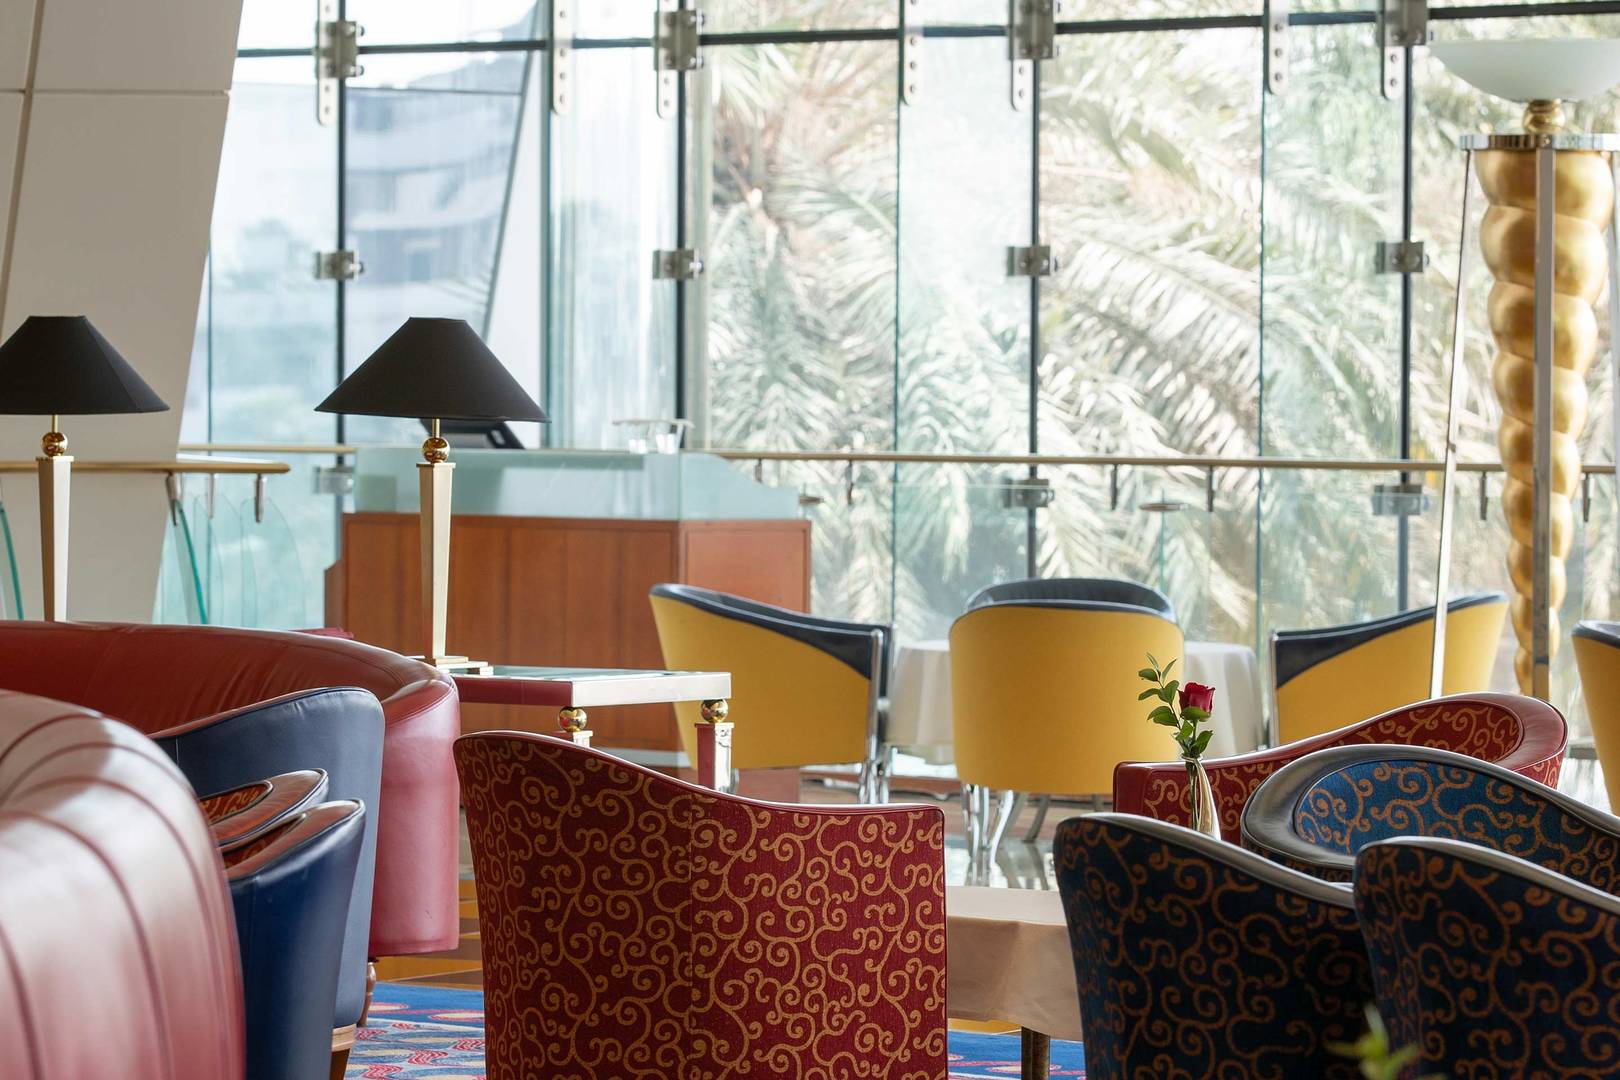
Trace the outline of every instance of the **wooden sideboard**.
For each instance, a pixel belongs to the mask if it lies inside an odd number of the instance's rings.
[[[692,583],[803,611],[810,607],[810,526],[805,520],[617,520],[457,515],[452,526],[448,645],[455,652],[500,664],[661,669],[663,661],[647,594],[652,585],[663,582]],[[408,654],[420,654],[419,519],[415,513],[358,513],[344,515],[341,558],[326,573],[326,623],[345,628],[360,640]],[[665,704],[596,710],[589,719],[598,746],[673,751],[679,748],[673,709]],[[554,731],[554,717],[533,708],[468,705],[461,710],[464,731],[495,728]]]

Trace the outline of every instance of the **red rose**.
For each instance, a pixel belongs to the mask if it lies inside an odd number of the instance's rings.
[[[1189,708],[1196,708],[1208,713],[1212,711],[1215,688],[1194,682],[1188,682],[1179,690],[1179,708],[1184,711]]]

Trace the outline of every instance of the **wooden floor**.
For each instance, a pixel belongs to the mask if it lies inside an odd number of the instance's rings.
[[[456,948],[447,952],[411,957],[382,958],[378,963],[378,975],[381,980],[463,988],[482,988],[482,975],[477,906],[465,821],[460,828],[461,859],[460,902],[461,940]],[[1057,822],[1078,812],[1075,807],[1054,807],[1047,817],[1036,845],[1021,842],[1034,814],[1029,809],[1009,832],[1009,837],[989,883],[1027,887],[1050,887],[1050,844]],[[958,885],[965,879],[967,858],[963,842],[960,800],[953,796],[939,803],[946,812],[947,882]],[[831,788],[814,779],[801,784],[801,801],[822,804],[849,802],[854,798],[848,790]],[[916,785],[933,789],[912,793],[897,781],[893,801],[936,801],[942,785],[934,783]]]

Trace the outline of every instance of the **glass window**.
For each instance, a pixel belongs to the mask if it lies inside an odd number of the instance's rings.
[[[365,29],[363,44],[380,45],[427,43],[479,42],[536,38],[536,0],[347,0],[346,17],[356,21]],[[588,6],[593,0],[581,0]]]

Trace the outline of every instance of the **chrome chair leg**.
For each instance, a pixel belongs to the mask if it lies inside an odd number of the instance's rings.
[[[961,791],[965,842],[969,857],[970,877],[978,858],[979,845],[978,789],[976,785],[963,784]]]
[[[1036,807],[1035,816],[1024,838],[1026,843],[1037,843],[1043,826],[1051,805],[1052,798],[1050,794],[1043,794],[1036,797]]]
[[[891,795],[890,791],[896,756],[896,747],[889,746],[883,748],[879,756],[876,801],[881,804],[889,804]]]
[[[869,758],[861,763],[857,787],[857,802],[864,805],[870,805],[877,802],[878,778],[878,763],[873,759]]]
[[[985,844],[986,859],[993,858],[998,849],[1015,816],[1015,809],[1020,800],[1019,793],[1009,790],[1000,793],[996,815]]]

